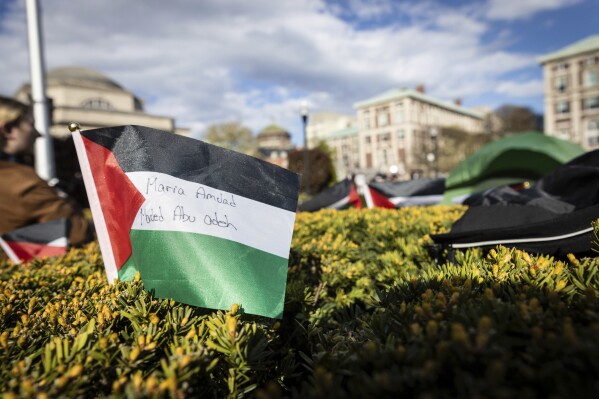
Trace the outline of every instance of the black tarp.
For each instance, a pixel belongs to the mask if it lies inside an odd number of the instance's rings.
[[[342,209],[352,205],[359,207],[359,197],[351,180],[350,179],[346,179],[321,192],[310,200],[300,204],[298,208],[300,211],[313,212],[325,208]]]
[[[592,223],[599,218],[599,149],[584,154],[546,174],[530,188],[518,190],[507,187],[493,189],[468,199],[469,208],[461,218],[455,222],[449,233],[431,236],[439,249],[460,249],[472,247],[490,248],[499,244],[532,252],[562,257],[570,253],[580,256],[590,256],[594,254],[591,248],[594,237]]]

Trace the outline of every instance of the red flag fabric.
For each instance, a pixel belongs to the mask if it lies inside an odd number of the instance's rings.
[[[65,255],[68,247],[68,219],[58,219],[52,221],[23,227],[6,233],[0,236],[0,246],[10,259],[17,263],[28,262],[36,258]]]
[[[315,196],[310,200],[299,205],[299,210],[301,211],[314,212],[323,209],[344,209],[352,207],[357,208],[361,208],[361,200],[355,186],[354,182],[349,179],[344,179],[344,180],[325,190]]]
[[[380,207],[384,208],[395,209],[396,207],[389,199],[374,189],[369,186],[367,186],[368,191],[369,190],[372,201],[374,207]]]

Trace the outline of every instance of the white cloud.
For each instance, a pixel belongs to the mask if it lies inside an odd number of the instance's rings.
[[[74,3],[68,0],[42,1],[47,69],[70,65],[79,65],[98,69],[144,99],[148,112],[176,117],[178,125],[192,127],[196,136],[210,123],[236,119],[257,131],[273,121],[289,129],[296,143],[301,143],[301,128],[298,110],[303,99],[309,99],[313,111],[326,110],[353,113],[352,104],[391,88],[425,83],[430,93],[448,98],[474,96],[495,91],[505,74],[536,65],[534,55],[508,52],[500,46],[490,50],[481,38],[489,31],[479,7],[449,8],[432,2],[416,3],[381,1],[371,3],[361,0],[352,2],[354,18],[384,18],[391,11],[398,13],[397,22],[392,18],[385,23],[358,29],[352,21],[341,17],[343,10],[335,10],[320,0],[298,0],[287,2],[230,0],[193,2],[174,0],[167,4],[159,0],[135,1],[99,0]],[[0,51],[4,56],[0,68],[0,93],[10,94],[29,79],[25,19],[22,1],[13,0],[7,13],[0,15]]]
[[[370,19],[380,17],[393,11],[393,3],[385,0],[349,0],[349,6],[354,14],[358,17],[364,19]]]
[[[579,3],[582,0],[489,0],[487,16],[489,19],[500,20],[510,20],[525,19],[530,17],[537,13],[545,11],[554,10]]]
[[[473,18],[461,13],[454,12],[452,13],[442,13],[437,17],[436,22],[439,27],[446,30],[468,33],[474,35],[479,35],[485,32],[486,28],[485,24]]]

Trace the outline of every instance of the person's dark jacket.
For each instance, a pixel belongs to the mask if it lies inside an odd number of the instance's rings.
[[[40,223],[62,218],[67,218],[70,222],[70,229],[69,240],[71,245],[78,245],[90,239],[90,223],[73,204],[61,197],[43,180],[39,177],[31,167],[7,161],[0,160],[0,235],[31,224]]]

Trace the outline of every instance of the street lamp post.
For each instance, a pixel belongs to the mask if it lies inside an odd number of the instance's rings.
[[[308,105],[306,101],[303,101],[301,107],[300,111],[301,115],[303,129],[304,147],[304,158],[303,167],[304,169],[302,178],[304,182],[304,187],[306,194],[310,195],[309,180],[309,159],[307,139],[307,134],[308,112]]]
[[[50,134],[50,112],[48,100],[46,96],[45,67],[42,32],[41,26],[42,22],[39,13],[39,0],[26,0],[29,49],[30,61],[31,87],[31,91],[34,117],[36,130],[42,135],[35,141],[35,168],[38,175],[45,180],[50,180],[56,177],[55,168],[53,143]]]

